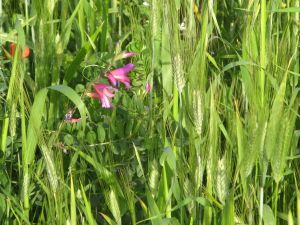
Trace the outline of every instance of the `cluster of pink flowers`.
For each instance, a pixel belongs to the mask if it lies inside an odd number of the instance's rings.
[[[111,84],[111,85],[104,84],[100,83],[95,83],[93,84],[94,92],[90,93],[87,93],[87,96],[97,99],[101,102],[103,108],[111,108],[112,106],[110,99],[114,97],[114,92],[118,91],[118,89],[113,87],[114,86],[116,87],[118,83],[119,82],[124,84],[126,89],[128,89],[131,87],[130,82],[130,80],[128,76],[128,73],[134,69],[135,65],[131,63],[129,63],[122,67],[107,72],[105,75],[108,79]],[[130,57],[136,55],[136,53],[130,52],[126,53],[123,53],[120,58],[125,58]]]
[[[111,99],[115,96],[115,92],[119,90],[115,87],[120,83],[124,84],[125,88],[128,89],[132,86],[131,85],[130,80],[128,76],[129,72],[133,70],[135,68],[135,64],[129,63],[122,67],[106,72],[106,74],[105,75],[111,85],[109,85],[101,83],[96,83],[98,82],[93,83],[93,87],[94,91],[90,93],[86,93],[86,96],[97,99],[100,101],[103,108],[112,108],[112,106]],[[76,123],[80,121],[82,119],[78,118],[73,118],[74,109],[71,109],[65,116],[65,122],[70,123]],[[136,53],[132,52],[123,52],[115,57],[114,60],[115,61],[126,58],[131,57],[136,55]],[[151,86],[148,82],[145,87],[146,94],[147,92],[148,94],[151,90]]]

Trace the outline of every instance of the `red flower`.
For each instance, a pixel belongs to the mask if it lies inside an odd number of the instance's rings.
[[[128,90],[130,87],[130,80],[128,76],[128,73],[132,70],[134,69],[135,65],[131,63],[129,63],[123,67],[107,72],[108,78],[111,84],[115,86],[117,85],[117,81],[122,82]]]
[[[99,83],[95,83],[94,85],[94,89],[95,91],[91,93],[87,93],[87,96],[98,99],[101,101],[103,109],[104,108],[111,108],[112,106],[111,101],[110,103],[110,98],[114,97],[114,94],[109,91],[110,90],[114,91],[118,90],[116,89],[111,86]]]
[[[30,54],[30,49],[27,47],[25,47],[22,53],[22,54],[21,58],[24,59],[24,58],[28,58]],[[16,48],[16,44],[14,43],[10,43],[10,55],[13,57],[15,54]]]

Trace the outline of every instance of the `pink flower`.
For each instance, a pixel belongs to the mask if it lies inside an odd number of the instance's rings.
[[[121,53],[115,56],[113,60],[116,61],[127,58],[131,57],[136,55],[138,53],[130,52],[121,52]]]
[[[112,106],[111,101],[110,103],[110,98],[114,97],[114,94],[109,91],[110,90],[114,91],[118,90],[112,87],[112,86],[99,83],[95,83],[94,86],[94,88],[95,92],[89,93],[87,93],[87,96],[98,99],[101,101],[103,109],[104,108],[111,108]]]
[[[148,83],[147,82],[145,89],[147,93],[151,92],[151,85]]]
[[[128,73],[135,68],[134,64],[130,63],[123,67],[107,72],[107,75],[109,80],[111,84],[115,86],[117,85],[117,81],[122,82],[128,90],[130,87],[130,80],[128,76]]]
[[[136,53],[132,52],[124,52],[121,54],[121,58],[126,58],[131,57],[136,55]]]

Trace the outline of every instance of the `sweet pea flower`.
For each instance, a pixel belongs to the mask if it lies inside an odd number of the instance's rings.
[[[94,92],[90,93],[87,93],[87,96],[94,98],[99,99],[99,101],[101,101],[103,109],[104,108],[111,108],[112,106],[111,101],[110,103],[110,98],[114,97],[114,94],[108,90],[114,91],[118,90],[109,85],[98,83],[96,83],[92,86],[94,86]]]
[[[136,53],[132,52],[124,52],[121,54],[122,58],[126,58],[131,57],[136,55]]]
[[[122,82],[128,90],[130,87],[130,80],[128,76],[128,73],[132,70],[134,69],[135,65],[131,63],[129,63],[123,67],[107,72],[107,75],[109,80],[111,84],[115,86],[117,85],[117,81]]]
[[[120,53],[113,58],[113,61],[117,61],[123,59],[131,57],[136,55],[138,53],[132,52],[122,52]]]

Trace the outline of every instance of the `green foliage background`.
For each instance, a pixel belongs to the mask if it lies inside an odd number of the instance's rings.
[[[119,225],[124,224],[181,225],[282,224],[300,224],[299,161],[299,19],[300,8],[298,0],[144,0],[24,0],[20,1],[0,0],[0,40],[1,44],[0,77],[0,220],[2,224],[102,224]],[[92,82],[107,82],[103,75],[111,69],[120,67],[130,61],[137,66],[130,74],[133,88],[126,90],[121,86],[114,99],[112,109],[103,109],[98,101],[86,97],[85,93],[92,90]],[[64,122],[64,116],[71,109],[75,109],[74,117],[82,119],[80,123],[72,124]],[[137,56],[116,61],[114,57],[124,51],[136,52]],[[9,56],[9,46],[11,42],[18,44],[14,57]],[[30,57],[23,60],[20,56],[25,47],[30,47]],[[148,94],[144,88],[148,82],[153,90]]]

